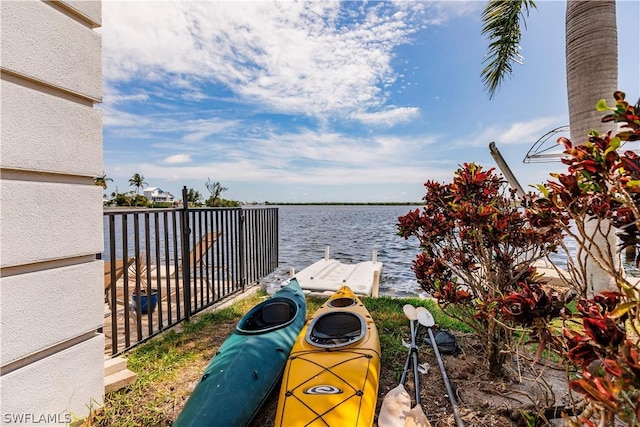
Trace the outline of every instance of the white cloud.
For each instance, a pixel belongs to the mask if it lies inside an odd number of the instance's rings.
[[[369,125],[389,127],[399,123],[405,123],[410,121],[414,118],[419,115],[419,108],[413,107],[403,107],[399,108],[393,108],[382,111],[380,111],[369,113],[356,113],[351,116],[365,124]]]
[[[116,81],[125,82],[135,78],[177,87],[196,85],[200,82],[213,81],[224,85],[237,95],[256,105],[286,113],[302,113],[315,116],[338,115],[348,111],[377,108],[384,105],[386,95],[381,89],[384,83],[393,82],[397,77],[390,64],[396,47],[406,43],[419,26],[410,19],[424,7],[419,3],[403,5],[404,11],[396,13],[389,3],[367,8],[367,13],[356,13],[358,3],[316,2],[107,2],[103,4],[103,26],[104,76],[110,88]],[[184,96],[198,99],[202,94],[195,90]]]
[[[422,183],[427,179],[431,179],[443,181],[451,179],[452,173],[450,167],[440,168],[436,166],[424,167],[406,167],[400,168],[396,165],[377,165],[354,167],[321,166],[307,170],[303,173],[286,168],[267,168],[258,161],[252,160],[246,160],[241,162],[227,162],[194,166],[179,167],[175,166],[163,166],[152,164],[139,164],[131,166],[132,170],[141,171],[146,180],[172,182],[182,182],[189,179],[205,182],[214,169],[216,176],[224,177],[224,182],[255,182],[272,184],[337,185],[351,185],[385,183],[405,183],[409,182]]]
[[[186,142],[200,141],[210,136],[226,132],[226,131],[235,127],[238,125],[238,121],[225,121],[214,118],[204,119],[190,120],[185,123],[183,129],[185,133],[182,140]]]
[[[164,163],[169,164],[177,164],[188,163],[192,162],[192,159],[190,155],[186,154],[177,154],[168,157],[164,159]]]
[[[131,94],[125,95],[109,93],[103,98],[103,103],[109,105],[114,105],[119,103],[132,102],[138,102],[147,101],[149,98],[148,94],[144,93]]]
[[[401,85],[415,89],[417,74],[394,68],[399,62],[396,56],[418,31],[475,7],[473,2],[436,2],[335,2],[103,1],[103,55],[105,152],[105,168],[110,176],[118,176],[125,182],[134,172],[143,174],[148,182],[163,183],[205,182],[210,175],[227,182],[270,184],[337,185],[388,183],[421,183],[428,179],[450,179],[453,162],[433,155],[437,136],[426,134],[407,136],[415,129],[422,112],[419,107],[403,105],[390,97]],[[391,135],[391,128],[400,124],[412,124],[406,128],[396,127],[403,135]],[[145,155],[127,155],[124,150],[139,150]]]
[[[240,126],[241,122],[237,120],[224,120],[217,117],[215,111],[200,111],[196,113],[189,111],[182,111],[158,114],[138,114],[125,112],[104,103],[101,107],[103,111],[103,126],[107,129],[120,137],[135,138],[141,139],[160,138],[189,143],[196,143],[215,135],[225,134],[231,130],[236,129]]]
[[[138,129],[145,127],[146,124],[149,124],[149,119],[139,115],[118,110],[106,103],[98,106],[103,112],[103,124],[104,128],[111,127],[123,128],[130,127]]]
[[[135,171],[154,181],[178,182],[193,179],[205,182],[214,170],[216,176],[224,177],[224,181],[255,182],[272,184],[345,185],[387,182],[391,183],[414,182],[422,183],[425,179],[449,178],[451,174],[451,163],[429,157],[425,152],[426,147],[437,142],[437,137],[428,135],[405,137],[391,136],[355,137],[335,132],[319,132],[303,129],[295,133],[269,133],[238,143],[212,142],[197,147],[191,146],[191,152],[171,155],[159,163],[129,164],[126,159],[113,168],[107,166],[108,170],[124,171],[129,176]],[[154,144],[154,152],[177,151],[181,146],[173,144]]]
[[[562,119],[557,117],[547,117],[530,120],[529,122],[517,122],[509,124],[489,126],[473,137],[462,141],[458,141],[457,145],[476,146],[487,146],[492,140],[498,144],[521,145],[532,145],[542,136],[553,128],[562,123]]]
[[[499,136],[498,140],[505,144],[530,144],[535,141],[558,124],[558,118],[547,117],[534,120],[530,122],[517,122],[508,127],[504,133]]]

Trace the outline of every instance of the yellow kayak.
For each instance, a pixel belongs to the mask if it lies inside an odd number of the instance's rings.
[[[368,311],[348,286],[343,286],[322,305],[305,325],[293,346],[285,367],[274,426],[291,427],[304,426],[360,427],[373,425],[377,398],[380,368],[380,345],[377,329]]]

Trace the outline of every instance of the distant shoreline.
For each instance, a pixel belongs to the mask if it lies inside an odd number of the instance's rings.
[[[242,206],[423,206],[425,202],[267,202],[259,203],[243,203]],[[126,206],[103,206],[104,210],[134,210],[139,211],[153,209],[174,209],[177,207],[165,208],[140,207]]]
[[[424,204],[424,202],[284,202],[280,203],[276,202],[265,202],[264,205],[269,206],[286,205],[305,206],[309,205],[326,206],[420,206]]]

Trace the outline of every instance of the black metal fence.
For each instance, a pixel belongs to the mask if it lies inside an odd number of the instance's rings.
[[[105,282],[105,318],[106,354],[116,355],[184,320],[196,313],[233,294],[242,292],[247,285],[255,284],[276,269],[278,264],[278,208],[180,208],[176,209],[108,209],[104,214],[105,252],[99,256],[104,260]]]

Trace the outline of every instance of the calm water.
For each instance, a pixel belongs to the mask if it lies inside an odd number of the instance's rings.
[[[417,239],[406,240],[397,235],[397,218],[418,207],[404,206],[279,206],[279,268],[265,279],[265,284],[278,283],[288,278],[290,268],[298,271],[323,258],[326,244],[330,246],[330,257],[344,263],[355,263],[371,260],[374,249],[378,251],[377,259],[384,264],[380,286],[380,294],[398,296],[415,296],[422,293],[411,269],[412,262],[419,250]]]
[[[265,279],[265,284],[279,283],[288,278],[290,268],[298,271],[323,258],[326,244],[330,246],[330,257],[345,263],[355,263],[370,260],[374,249],[378,250],[378,261],[384,263],[379,294],[393,296],[409,296],[426,295],[419,286],[411,269],[412,262],[419,251],[417,239],[406,240],[397,235],[397,219],[411,210],[415,210],[417,206],[279,206],[280,243],[279,268]],[[623,257],[623,265],[630,276],[640,277],[640,273],[635,267],[633,261]],[[566,268],[566,256],[561,252],[550,256],[559,267]],[[575,245],[567,240],[567,244],[572,251]]]
[[[355,263],[371,260],[374,249],[378,251],[377,259],[384,264],[380,286],[380,294],[392,296],[416,296],[424,293],[420,288],[411,269],[412,263],[419,251],[417,239],[413,238],[406,240],[396,234],[398,217],[416,209],[416,206],[279,206],[279,266],[276,271],[264,279],[265,286],[271,283],[278,284],[288,278],[290,269],[298,271],[323,258],[326,246],[330,245],[330,257],[344,263]],[[638,277],[640,273],[635,267],[633,261],[622,258],[628,274]],[[554,262],[562,268],[566,268],[566,257],[560,253],[551,256]],[[129,253],[133,252],[133,237],[129,235]],[[108,248],[107,226],[105,217],[105,248]],[[109,259],[109,255],[105,250],[104,259]],[[566,243],[572,249],[571,241]]]

